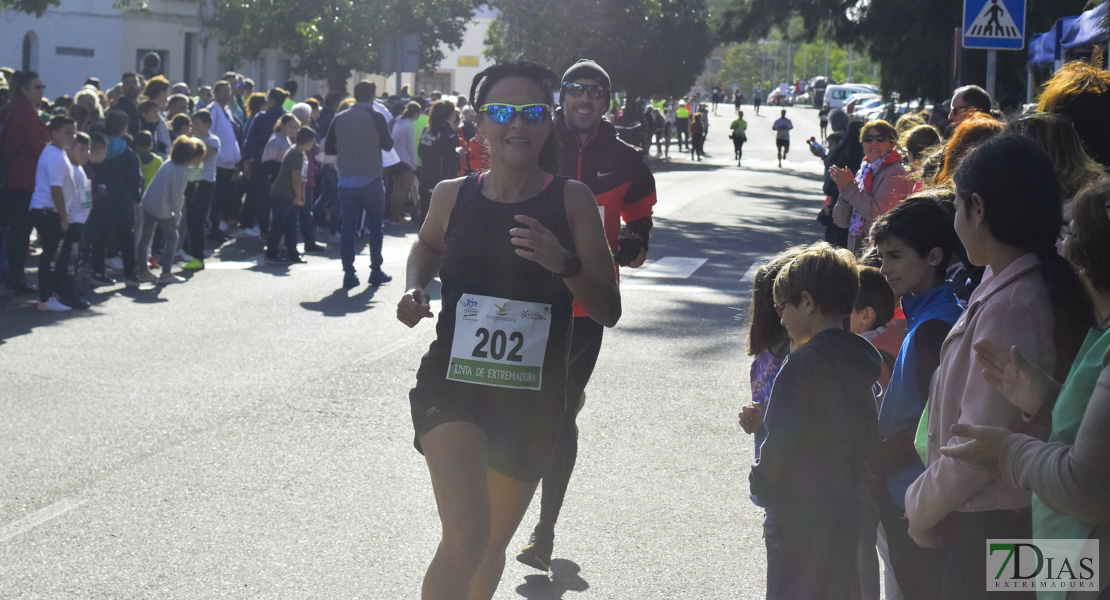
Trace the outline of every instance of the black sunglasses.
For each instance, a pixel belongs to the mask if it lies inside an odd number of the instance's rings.
[[[866,135],[861,138],[862,143],[869,143],[875,141],[882,143],[889,141],[891,138],[885,135]]]
[[[588,85],[574,82],[563,84],[562,89],[564,94],[574,97],[580,97],[584,93],[588,93],[589,97],[595,99],[602,97],[603,94],[608,94],[609,90],[601,85],[593,84]]]

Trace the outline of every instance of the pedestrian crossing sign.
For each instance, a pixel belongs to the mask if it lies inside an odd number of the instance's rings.
[[[1019,50],[1024,49],[1026,0],[964,0],[963,48],[1003,50]]]

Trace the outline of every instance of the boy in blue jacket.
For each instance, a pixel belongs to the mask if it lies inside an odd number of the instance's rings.
[[[865,460],[873,451],[877,437],[876,400],[872,389],[880,373],[881,356],[865,339],[844,329],[844,320],[852,311],[859,285],[856,261],[851,253],[822,242],[806,248],[778,273],[774,287],[775,307],[794,345],[774,383],[764,420],[767,436],[748,477],[754,501],[766,510],[764,524],[768,561],[767,599],[847,599],[858,576],[857,562]]]
[[[900,299],[909,326],[892,371],[891,381],[879,412],[879,445],[871,462],[871,470],[884,485],[872,491],[888,541],[890,565],[906,600],[940,598],[944,556],[942,551],[921,548],[909,537],[905,506],[905,491],[926,470],[914,446],[914,436],[928,397],[931,378],[939,363],[943,341],[962,312],[953,285],[945,280],[946,269],[958,242],[953,225],[953,212],[943,204],[943,191],[928,191],[910,197],[876,220],[872,225],[871,237],[882,259],[881,272]]]

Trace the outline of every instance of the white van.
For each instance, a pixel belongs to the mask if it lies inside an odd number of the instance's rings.
[[[872,85],[847,83],[847,84],[830,85],[825,89],[824,103],[828,104],[831,109],[841,108],[850,96],[857,93],[878,93],[878,88]]]

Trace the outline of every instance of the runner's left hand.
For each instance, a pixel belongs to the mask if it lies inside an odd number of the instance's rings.
[[[563,247],[553,233],[541,224],[537,219],[524,215],[516,215],[515,220],[525,226],[512,228],[508,231],[512,237],[511,242],[518,247],[515,251],[517,255],[537,263],[555,273],[562,273],[569,251]]]

